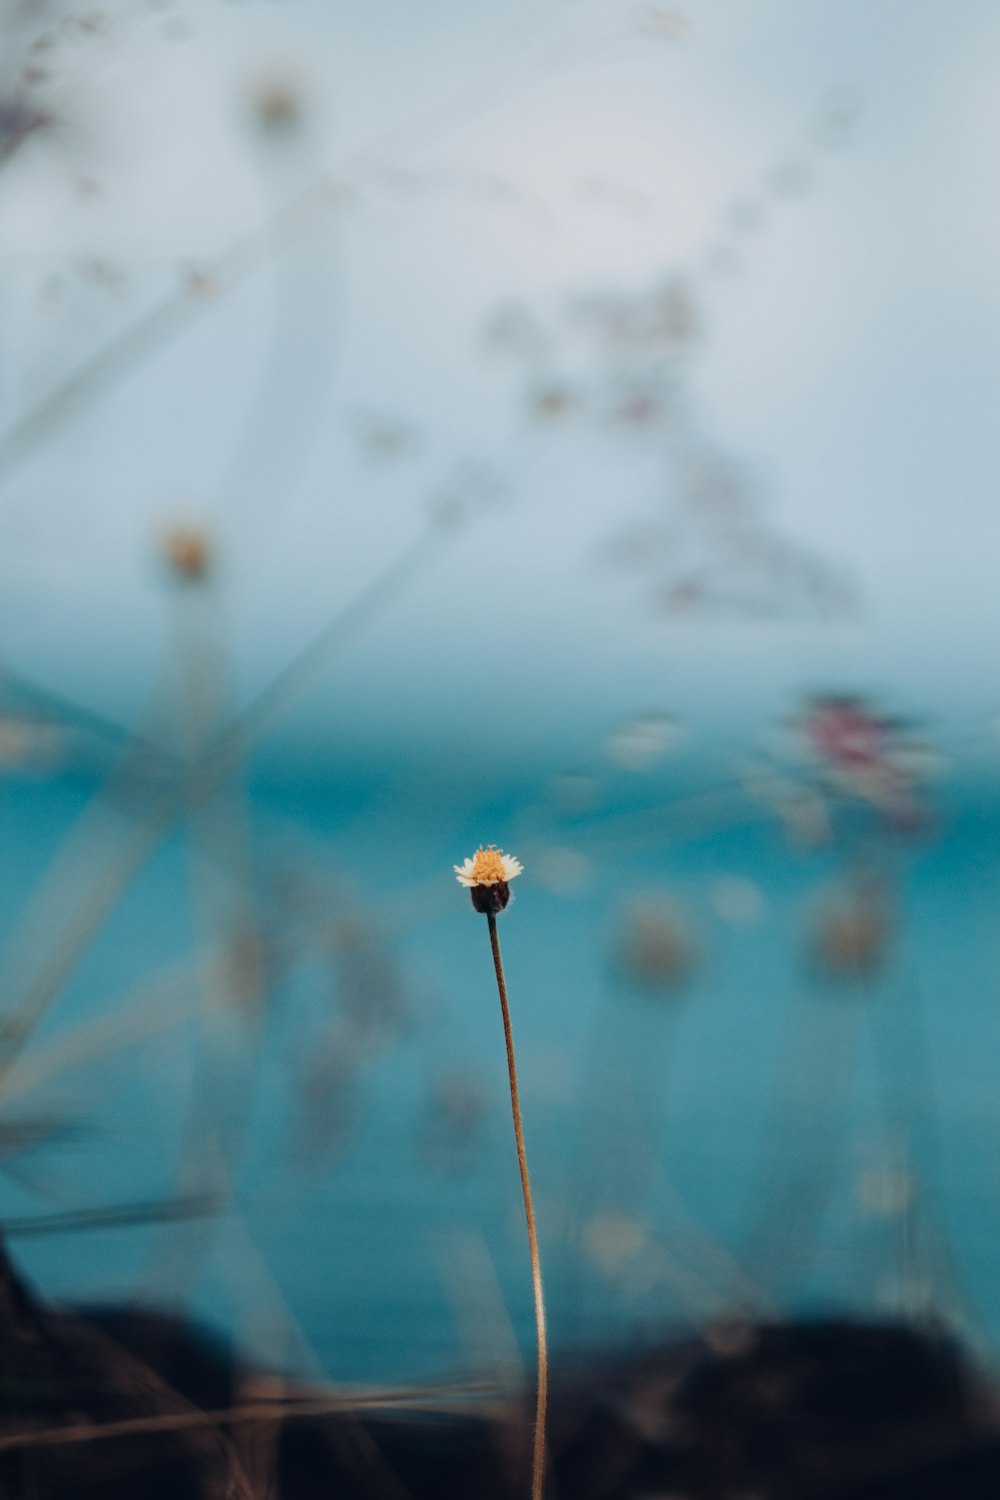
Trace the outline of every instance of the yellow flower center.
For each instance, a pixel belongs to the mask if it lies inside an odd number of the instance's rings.
[[[505,881],[505,875],[501,851],[496,850],[493,845],[487,849],[479,848],[473,859],[472,879],[477,883],[487,885]]]

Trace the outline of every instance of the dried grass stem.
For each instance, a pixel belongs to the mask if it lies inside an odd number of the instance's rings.
[[[542,1277],[535,1218],[522,1126],[512,1030],[495,914],[490,912],[488,918],[491,945],[502,1013],[506,1048],[514,1131],[523,1197],[531,1263],[537,1343],[537,1394],[533,1449],[532,1480],[532,1500],[542,1500],[545,1458],[545,1436],[548,1384],[547,1334]]]

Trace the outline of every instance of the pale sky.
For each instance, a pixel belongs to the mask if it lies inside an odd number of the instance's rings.
[[[60,128],[23,143],[0,168],[0,660],[129,720],[137,715],[169,636],[169,598],[154,556],[161,527],[187,517],[214,533],[238,695],[249,696],[424,527],[433,508],[461,496],[471,511],[433,560],[332,664],[286,732],[324,745],[334,732],[354,748],[493,744],[505,725],[525,755],[544,734],[571,742],[634,708],[767,720],[807,687],[858,687],[950,734],[986,724],[1000,696],[996,663],[1000,366],[999,13],[989,0],[749,0],[669,6],[560,0],[542,4],[288,3],[121,5],[98,35],[53,26],[40,88]],[[748,490],[760,529],[852,581],[858,613],[840,624],[715,609],[678,620],[656,604],[678,552],[677,474],[694,452],[715,454]],[[669,378],[671,416],[637,433],[608,417],[636,371],[633,354],[588,344],[581,306],[643,307],[671,279],[684,281],[701,332]],[[178,315],[88,376],[78,401],[15,441],[20,421],[171,297]],[[268,91],[293,93],[302,125],[262,134],[252,104]],[[629,570],[609,559],[610,544],[645,527],[664,551]],[[531,330],[538,347],[503,352],[486,334],[504,308]],[[571,390],[573,409],[554,422],[532,420],[531,399],[552,384]]]

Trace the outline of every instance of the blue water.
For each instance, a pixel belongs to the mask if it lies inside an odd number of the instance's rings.
[[[235,821],[201,825],[202,849],[175,829],[126,887],[107,920],[81,950],[3,1086],[1,1124],[57,1116],[70,1133],[3,1158],[2,1207],[17,1258],[45,1294],[68,1301],[134,1297],[192,1309],[262,1358],[308,1373],[384,1382],[463,1372],[493,1376],[532,1354],[531,1296],[500,1025],[485,923],[452,878],[451,865],[491,837],[519,854],[527,867],[501,924],[554,1341],[562,1349],[652,1338],[671,1324],[738,1311],[837,1305],[872,1311],[941,1310],[972,1338],[1000,1341],[1000,1293],[994,1272],[1000,1204],[1000,1009],[997,1005],[998,818],[972,797],[943,804],[926,834],[875,846],[897,909],[885,964],[863,983],[821,977],[806,959],[814,903],[851,865],[844,846],[796,851],[775,819],[737,798],[663,818],[649,810],[677,798],[667,779],[567,815],[535,784],[509,787],[479,812],[405,790],[256,784]],[[9,937],[92,793],[85,782],[16,779],[5,786],[0,908]],[[207,953],[245,902],[226,839],[244,818],[256,920],[271,971],[259,1005],[200,1004],[193,952]],[[23,995],[36,965],[57,955],[76,908],[112,869],[136,810],[95,830],[32,916],[22,958],[4,969],[7,995]],[[632,898],[669,892],[691,942],[691,975],[668,991],[644,991],[617,960],[622,914]],[[134,1226],[27,1235],[25,1221],[41,1215],[228,1188],[232,1202],[216,1217],[154,1228]],[[114,1017],[93,1056],[62,1059],[52,1051],[102,1017]],[[750,906],[719,915],[719,881],[735,880]],[[135,1008],[164,1024],[124,1045]],[[553,846],[577,855],[550,889]]]

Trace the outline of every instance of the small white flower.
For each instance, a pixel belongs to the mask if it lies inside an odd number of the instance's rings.
[[[454,865],[457,880],[465,887],[490,886],[508,882],[523,872],[523,867],[516,857],[505,854],[492,845],[485,849],[481,846],[473,857],[467,857],[462,866]]]

